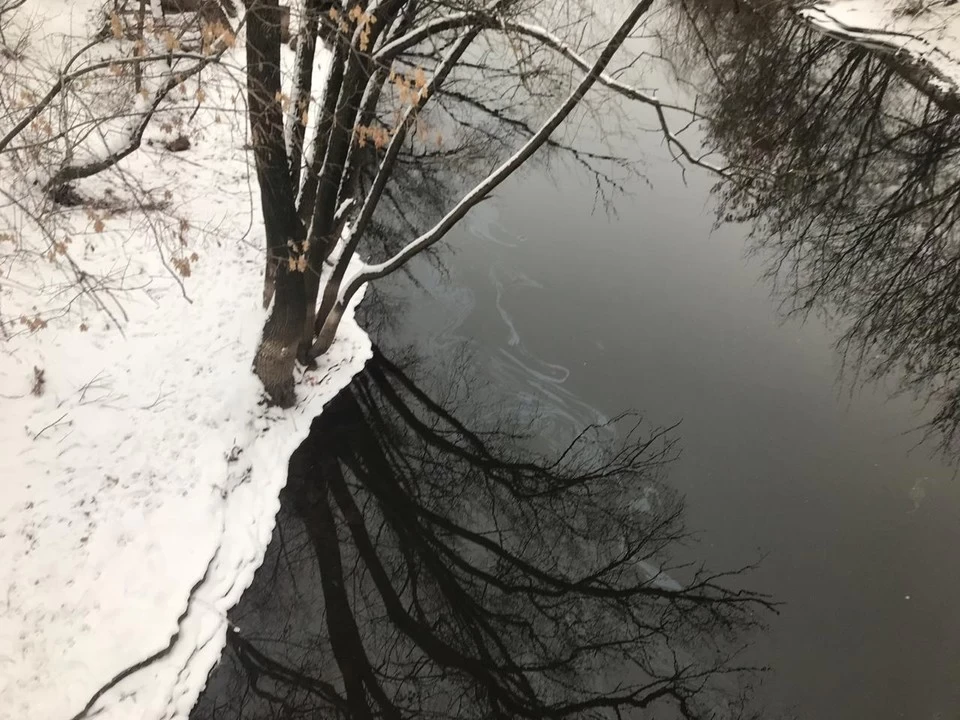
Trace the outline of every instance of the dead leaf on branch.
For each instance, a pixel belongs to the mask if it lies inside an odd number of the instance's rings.
[[[124,35],[124,31],[123,24],[119,15],[115,12],[110,12],[110,26],[113,37],[118,40],[122,39]]]
[[[375,126],[361,126],[356,127],[355,133],[359,147],[365,147],[368,142],[372,143],[376,149],[383,149],[388,144],[393,133],[385,127]]]
[[[180,257],[182,258],[173,258],[171,262],[175,268],[182,277],[190,277],[192,270],[189,258]]]
[[[47,327],[47,321],[42,318],[38,314],[32,317],[24,315],[22,315],[19,319],[20,324],[27,327],[32,332],[36,332],[36,331]]]
[[[180,47],[180,43],[178,39],[171,31],[168,30],[163,32],[162,39],[168,51],[172,52],[178,50]]]
[[[218,51],[221,47],[232,48],[235,43],[235,36],[231,29],[218,22],[213,23],[204,24],[201,31],[202,37],[202,49],[205,54],[212,54]]]

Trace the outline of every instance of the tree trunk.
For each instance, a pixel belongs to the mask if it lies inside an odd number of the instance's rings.
[[[324,319],[319,329],[316,341],[309,350],[310,354],[314,357],[318,357],[326,352],[332,345],[345,311],[345,306],[338,302],[334,301],[329,310],[325,314],[318,317],[318,325],[320,317]]]
[[[296,211],[284,138],[283,115],[280,98],[281,85],[280,70],[281,13],[277,0],[248,0],[247,22],[247,86],[251,131],[266,237],[267,278],[272,274],[274,279],[273,307],[267,320],[254,362],[254,370],[263,383],[272,402],[287,407],[295,403],[293,375],[297,347],[305,320],[305,296],[304,273],[290,267],[291,252],[299,252],[305,233]]]
[[[351,188],[344,186],[354,177],[347,167],[347,159],[356,141],[354,131],[360,113],[365,92],[372,77],[379,77],[371,59],[362,53],[350,52],[346,55],[337,97],[328,94],[325,100],[325,109],[332,106],[333,114],[326,123],[321,119],[320,127],[328,131],[325,140],[322,173],[318,176],[310,226],[310,266],[319,269],[338,241],[339,229],[336,225],[336,211]],[[316,316],[316,305],[319,288],[319,283],[309,282],[307,289],[308,316],[305,321],[298,355],[306,362],[312,362],[313,335],[332,325],[326,322],[338,290],[327,282],[320,313]],[[387,0],[377,6],[368,41],[372,49],[381,33],[392,24],[403,4],[400,0]],[[334,332],[342,316],[342,311],[333,324]],[[327,348],[333,340],[332,335],[326,343]],[[335,99],[337,104],[326,104]],[[373,94],[378,92],[375,84]]]
[[[290,138],[290,162],[291,186],[295,189],[300,189],[305,136],[308,118],[307,113],[311,99],[313,72],[320,14],[323,4],[320,0],[306,0],[303,19],[296,50],[296,76],[292,98]],[[303,335],[298,347],[298,358],[304,365],[313,363],[309,357],[309,348],[312,337],[315,310],[322,264],[316,262],[315,253],[308,253],[308,265],[305,272],[304,310]]]

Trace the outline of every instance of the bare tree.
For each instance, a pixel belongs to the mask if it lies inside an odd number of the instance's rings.
[[[634,417],[619,418],[620,442],[604,428],[588,428],[555,457],[539,457],[524,448],[515,428],[463,421],[468,408],[456,413],[421,387],[412,375],[379,354],[315,423],[310,438],[294,457],[274,550],[233,619],[228,655],[193,715],[198,719],[318,716],[350,718],[599,718],[640,717],[745,718],[744,691],[753,671],[737,660],[737,650],[773,606],[767,598],[732,586],[740,574],[715,574],[694,566],[671,567],[670,554],[685,539],[681,502],[663,478],[676,451],[672,428],[647,429]]]
[[[539,3],[519,0],[453,2],[398,0],[375,3],[307,3],[298,43],[297,73],[285,138],[280,75],[275,71],[279,58],[278,5],[264,0],[248,2],[248,84],[262,205],[268,229],[267,299],[274,301],[254,366],[273,399],[283,405],[293,401],[292,369],[297,358],[306,364],[329,349],[347,307],[361,286],[396,270],[446,236],[452,227],[543,147],[557,142],[551,137],[596,83],[656,108],[668,133],[662,103],[605,73],[607,66],[650,8],[651,0],[631,4],[621,25],[601,43],[595,59],[587,60],[576,48],[584,36],[600,34],[603,25],[585,9],[562,29],[564,38],[531,20],[542,10]],[[354,260],[390,190],[400,157],[423,152],[425,126],[439,132],[462,123],[466,114],[499,112],[483,100],[484,82],[505,94],[524,92],[537,99],[543,118],[518,118],[502,112],[500,119],[524,130],[524,140],[470,188],[430,226],[401,244],[399,250],[380,262],[359,266]],[[306,141],[316,36],[318,32],[332,42],[332,58],[310,141]],[[509,53],[502,67],[488,62],[492,50]],[[671,132],[667,138],[692,161],[697,161]],[[570,84],[568,71],[556,72],[560,61],[580,77]],[[572,12],[576,4],[562,4],[559,16]]]
[[[539,0],[300,0],[287,7],[276,0],[246,0],[243,12],[229,0],[150,2],[116,0],[105,7],[103,30],[51,73],[49,87],[24,104],[14,101],[0,123],[0,157],[48,168],[42,180],[48,203],[74,204],[73,183],[115,168],[139,148],[146,130],[168,108],[170,93],[187,79],[220,62],[238,32],[245,32],[247,110],[265,233],[264,305],[270,309],[253,365],[272,401],[285,406],[295,402],[293,374],[295,363],[310,364],[331,346],[347,307],[364,285],[397,270],[444,238],[454,225],[542,149],[563,150],[596,175],[599,193],[617,181],[605,168],[623,164],[614,154],[577,147],[557,131],[572,112],[585,112],[584,97],[597,83],[621,98],[649,105],[670,149],[686,162],[705,164],[685,147],[667,123],[666,110],[679,110],[624,82],[609,66],[619,52],[624,55],[623,70],[639,59],[622,47],[646,17],[653,0],[623,1],[624,19],[611,30],[595,8],[578,0],[564,0],[549,7]],[[435,207],[431,225],[385,234],[385,215],[404,217],[408,203],[401,178],[417,174],[413,167],[447,159],[462,151],[473,152],[472,175],[461,196],[446,207]],[[87,92],[89,78],[98,77],[97,98],[84,98],[85,116],[80,123],[64,108]],[[297,55],[289,78],[280,69],[286,31],[293,32]],[[107,133],[123,135],[123,142],[103,141],[93,154],[86,147]],[[165,23],[157,13],[165,7],[179,12],[180,24]],[[53,212],[33,214],[46,232]],[[78,281],[91,282],[80,267],[71,270]],[[17,8],[6,0],[0,18]]]
[[[43,277],[46,273],[14,273],[11,269],[15,263],[51,263],[63,277],[61,293],[68,309],[76,296],[88,297],[119,328],[125,313],[111,278],[91,271],[70,248],[71,214],[64,209],[80,205],[98,233],[112,213],[135,211],[139,214],[139,228],[154,236],[167,270],[178,279],[189,272],[189,259],[180,253],[187,219],[176,215],[165,196],[144,188],[144,180],[123,171],[123,161],[139,150],[151,125],[177,126],[187,102],[200,102],[199,95],[185,102],[178,89],[218,64],[235,40],[227,11],[206,1],[192,14],[166,18],[149,10],[147,3],[128,0],[106,3],[92,35],[75,37],[49,36],[43,27],[31,27],[28,3],[4,0],[0,5],[0,170],[5,178],[0,190],[0,210],[14,210],[4,215],[0,261],[7,284]],[[110,196],[93,200],[84,197],[74,188],[78,182],[108,173],[114,174]],[[46,319],[39,316],[26,319],[32,328],[44,326]]]

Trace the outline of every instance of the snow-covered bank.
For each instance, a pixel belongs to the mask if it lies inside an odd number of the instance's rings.
[[[798,15],[809,24],[825,33],[843,40],[861,45],[875,51],[894,55],[915,70],[915,79],[928,90],[955,96],[960,94],[960,5],[918,0],[827,0],[799,10]]]
[[[194,303],[189,306],[173,289],[133,310],[127,339],[91,331],[81,338],[68,331],[57,332],[55,341],[32,335],[15,339],[0,358],[4,395],[0,450],[4,459],[4,492],[0,500],[0,577],[4,577],[4,611],[0,615],[0,717],[72,718],[88,706],[110,710],[102,717],[170,717],[189,712],[224,644],[227,612],[250,582],[270,538],[289,456],[308,432],[311,420],[360,368],[371,353],[366,335],[351,321],[319,368],[303,378],[298,406],[290,411],[267,410],[259,404],[263,390],[249,368],[264,313],[258,305],[262,267],[257,251],[227,253],[191,286]],[[46,386],[40,398],[29,394],[33,366],[45,368]],[[150,662],[98,698],[100,690],[146,661]]]
[[[0,207],[0,310],[6,322],[0,335],[0,478],[0,718],[159,718],[187,716],[225,642],[226,614],[252,580],[272,533],[290,454],[308,432],[311,420],[371,357],[368,338],[349,316],[334,346],[299,382],[297,407],[286,411],[266,408],[251,363],[266,313],[261,306],[264,240],[245,130],[240,48],[224,58],[234,68],[207,72],[175,91],[168,119],[148,131],[143,147],[112,172],[79,183],[83,206],[57,209],[56,232],[42,238],[27,217],[33,191],[12,166],[0,162],[0,182],[6,193]],[[76,273],[64,273],[65,256],[94,284],[96,295],[78,290]],[[169,141],[184,134],[190,149],[174,152]],[[56,29],[46,28],[45,44],[57,48]],[[141,201],[156,206],[145,213]]]

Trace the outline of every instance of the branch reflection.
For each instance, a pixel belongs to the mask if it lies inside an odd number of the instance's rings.
[[[789,311],[843,318],[842,347],[847,364],[863,378],[895,377],[903,389],[933,401],[938,411],[932,425],[947,446],[956,444],[960,424],[960,246],[956,237],[960,216],[960,121],[949,99],[929,96],[918,90],[916,71],[889,57],[828,38],[798,23],[788,11],[771,4],[760,8],[739,3],[739,13],[711,4],[677,0],[678,52],[687,67],[698,66],[710,145],[724,154],[738,171],[739,182],[720,185],[721,221],[750,221],[756,247],[771,260],[769,268]]]
[[[310,436],[294,457],[277,534],[268,558],[234,616],[227,654],[194,718],[340,717],[345,718],[495,718],[744,717],[754,671],[739,661],[738,652],[774,606],[768,598],[736,587],[739,573],[713,573],[694,565],[670,566],[670,556],[686,538],[680,501],[663,476],[677,452],[674,428],[649,429],[634,415],[615,420],[619,444],[607,428],[587,428],[557,457],[538,458],[503,413],[500,427],[478,429],[463,422],[477,389],[465,393],[458,378],[431,395],[408,373],[378,353],[361,375],[315,420]],[[449,407],[459,398],[467,407]]]

